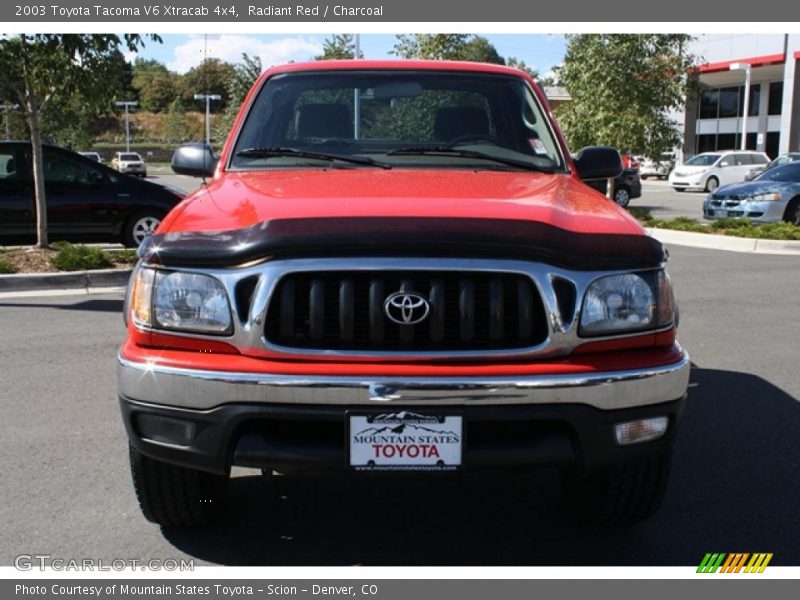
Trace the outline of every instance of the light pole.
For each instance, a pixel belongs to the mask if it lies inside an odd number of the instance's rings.
[[[130,136],[129,113],[129,109],[134,108],[138,106],[138,102],[134,101],[118,101],[114,104],[119,107],[124,107],[125,111],[126,142],[126,152],[130,152]]]
[[[221,101],[221,95],[195,94],[194,97],[195,100],[205,100],[205,113],[206,135],[206,144],[210,149],[210,103],[212,100],[217,101]]]
[[[5,135],[5,139],[10,141],[10,128],[9,113],[10,111],[18,109],[19,105],[17,104],[4,104],[0,105],[0,109],[4,111]]]
[[[743,70],[745,74],[744,101],[740,150],[747,150],[747,124],[749,109],[749,101],[751,81],[751,65],[747,63],[737,62],[730,65],[729,70]]]
[[[360,137],[361,99],[361,95],[360,88],[356,88],[354,91],[354,139],[358,140]],[[360,34],[354,34],[354,59],[360,59]]]

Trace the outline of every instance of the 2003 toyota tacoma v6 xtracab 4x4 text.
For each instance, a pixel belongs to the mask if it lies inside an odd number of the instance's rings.
[[[203,145],[178,148],[172,162],[177,173],[210,176],[208,183],[182,201],[141,246],[126,301],[128,335],[118,357],[118,392],[128,436],[134,485],[145,517],[164,526],[200,526],[220,511],[231,466],[256,467],[271,473],[349,473],[361,477],[438,476],[451,471],[557,466],[566,493],[583,515],[610,525],[638,521],[655,512],[665,492],[671,447],[688,386],[689,359],[675,338],[677,318],[664,250],[630,215],[581,180],[616,177],[622,169],[619,154],[609,147],[586,147],[573,160],[537,83],[516,69],[475,63],[359,60],[294,64],[267,70],[254,85],[216,162]]]

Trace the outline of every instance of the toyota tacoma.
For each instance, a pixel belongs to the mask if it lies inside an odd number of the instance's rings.
[[[171,211],[141,247],[124,306],[128,335],[117,357],[118,395],[128,436],[133,484],[145,517],[164,526],[201,526],[220,512],[231,466],[258,468],[269,474],[335,473],[357,477],[446,477],[455,472],[557,466],[570,504],[597,523],[622,524],[643,520],[656,510],[666,490],[672,444],[685,399],[691,363],[676,339],[677,310],[666,266],[668,253],[628,213],[582,181],[618,177],[622,168],[619,153],[608,147],[585,147],[573,159],[539,87],[527,74],[503,66],[453,62],[357,60],[292,64],[267,70],[253,86],[217,159],[204,144],[178,148],[173,158],[174,171],[209,179]]]

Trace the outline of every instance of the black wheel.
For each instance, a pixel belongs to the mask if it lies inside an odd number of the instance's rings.
[[[614,201],[620,206],[624,208],[627,207],[630,201],[630,193],[629,189],[625,186],[619,186],[614,193]]]
[[[684,192],[685,190],[685,188],[683,187],[676,187],[673,189],[677,192]]]
[[[671,452],[667,452],[648,459],[584,476],[573,473],[564,474],[563,483],[569,505],[585,522],[600,526],[622,526],[642,521],[652,516],[660,506],[666,491],[669,476]]]
[[[168,464],[146,457],[130,446],[129,451],[132,479],[139,505],[146,519],[161,526],[194,527],[204,526],[215,519],[222,511],[227,483],[227,477],[211,474]]]
[[[135,213],[128,218],[123,227],[121,238],[122,243],[128,247],[138,247],[147,236],[155,232],[161,221],[163,214],[151,210],[149,211],[140,211]]]
[[[800,226],[800,197],[793,199],[788,205],[784,215],[784,221],[791,223],[797,226]]]
[[[719,180],[715,177],[711,176],[713,177],[709,177],[706,183],[705,190],[706,192],[711,193],[715,191],[719,186]]]

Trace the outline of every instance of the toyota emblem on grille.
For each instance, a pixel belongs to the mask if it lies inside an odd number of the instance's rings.
[[[384,305],[384,311],[387,317],[395,323],[402,325],[414,325],[423,321],[429,315],[430,307],[428,300],[420,294],[400,291],[392,294],[386,298]]]

